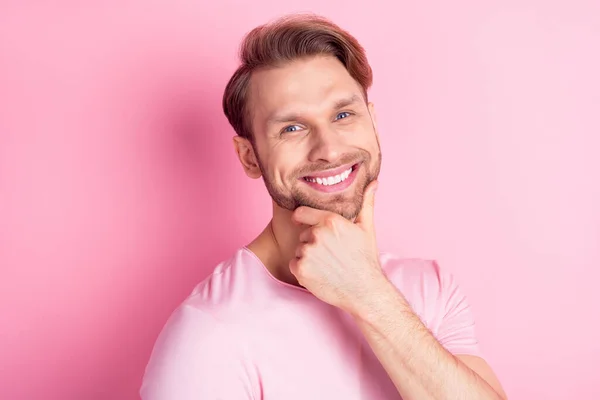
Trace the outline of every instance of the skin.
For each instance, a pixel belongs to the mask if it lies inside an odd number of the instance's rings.
[[[468,355],[453,355],[446,351],[416,316],[402,295],[386,277],[379,262],[373,217],[375,191],[381,163],[381,155],[373,103],[366,103],[360,87],[337,59],[325,55],[292,61],[284,66],[257,71],[252,76],[249,91],[249,105],[254,142],[235,136],[234,141],[235,148],[246,174],[255,180],[262,177],[273,200],[273,218],[265,229],[248,247],[265,265],[275,278],[288,283],[304,287],[321,300],[345,311],[353,317],[376,355],[404,399],[505,399],[506,395],[492,370],[482,358]],[[350,164],[358,164],[355,177],[350,186],[341,191],[327,193],[317,190],[304,180],[303,176]]]

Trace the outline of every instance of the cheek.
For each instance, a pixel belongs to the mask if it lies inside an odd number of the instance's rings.
[[[302,165],[302,160],[299,156],[302,151],[298,148],[296,149],[287,150],[281,152],[277,157],[272,160],[273,171],[274,171],[277,179],[287,183],[296,179],[296,173]]]
[[[369,147],[366,147],[371,155],[371,159],[376,160],[379,156],[380,150],[380,146],[377,138],[373,133],[373,136],[367,145]]]
[[[286,186],[292,184],[295,179],[293,175],[295,168],[289,162],[283,159],[275,160],[271,165],[271,172],[270,176],[274,181],[277,185],[281,185]]]

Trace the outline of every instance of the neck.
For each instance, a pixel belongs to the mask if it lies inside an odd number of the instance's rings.
[[[268,225],[254,241],[247,246],[261,261],[273,276],[277,279],[296,286],[300,286],[295,277],[289,270],[289,263],[295,256],[295,251],[299,242],[298,238],[301,232],[305,227],[293,223],[291,219],[292,211],[284,209],[273,203],[273,217]]]

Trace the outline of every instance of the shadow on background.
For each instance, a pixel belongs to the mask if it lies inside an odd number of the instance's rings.
[[[257,227],[240,229],[237,220],[250,221],[244,206],[252,197],[232,147],[233,132],[221,110],[221,95],[231,72],[217,61],[220,42],[208,41],[197,18],[186,18],[167,6],[143,14],[137,7],[116,14],[113,8],[99,6],[61,12],[53,9],[52,17],[23,8],[2,16],[1,30],[18,39],[0,43],[6,62],[0,65],[2,130],[0,137],[0,234],[0,399],[130,400],[136,398],[154,342],[170,314],[211,270],[240,246]]]
[[[141,257],[145,265],[136,265],[140,279],[129,287],[131,295],[119,311],[121,317],[114,328],[117,334],[108,341],[116,350],[105,361],[102,380],[96,387],[111,389],[98,394],[97,399],[125,399],[137,394],[145,366],[150,356],[154,341],[171,313],[201,280],[205,278],[219,262],[229,257],[234,249],[243,243],[236,227],[226,223],[240,208],[240,194],[231,177],[231,170],[243,174],[233,153],[231,138],[233,131],[227,124],[220,107],[222,92],[216,91],[196,79],[188,80],[179,78],[167,82],[163,93],[158,92],[151,120],[149,135],[141,134],[140,138],[147,141],[151,161],[158,164],[152,170],[155,175],[157,196],[161,197],[160,222],[154,226],[160,231],[155,237],[154,258]],[[201,71],[196,71],[197,76],[208,79]]]

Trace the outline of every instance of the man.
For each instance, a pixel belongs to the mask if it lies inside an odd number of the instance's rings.
[[[381,162],[381,156],[373,104],[367,98],[373,75],[362,47],[353,37],[329,21],[313,16],[294,16],[256,28],[246,37],[241,50],[242,64],[227,85],[223,100],[224,112],[237,134],[233,142],[245,173],[254,180],[262,177],[273,200],[273,218],[258,237],[215,268],[172,315],[156,342],[140,391],[145,400],[230,399],[300,400],[317,399],[405,399],[506,399],[500,383],[479,352],[470,308],[451,276],[442,272],[434,261],[403,259],[378,251],[373,223],[374,195]]]

